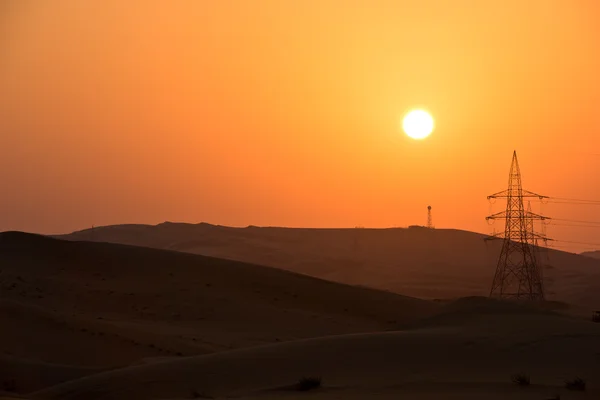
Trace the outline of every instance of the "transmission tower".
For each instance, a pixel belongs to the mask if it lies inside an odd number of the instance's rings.
[[[532,212],[531,201],[527,200],[527,206],[526,217],[527,231],[532,233],[532,239],[531,244],[533,247],[533,251],[534,257],[537,262],[538,268],[542,282],[545,290],[546,286],[544,279],[545,256],[544,258],[542,252],[538,239],[542,240],[547,247],[547,239],[543,230],[541,234],[537,234],[535,228],[534,219],[530,217],[533,213]]]
[[[430,205],[426,208],[428,209],[427,218],[427,228],[431,229],[435,228],[433,227],[432,218],[432,214],[431,212],[432,208]]]
[[[534,220],[531,218],[527,218],[526,216],[526,227],[528,232],[535,232],[534,227]],[[527,206],[526,215],[528,215],[532,213],[531,201],[529,199],[527,202]],[[537,238],[533,237],[532,239],[532,243],[533,245],[537,245]]]
[[[538,220],[544,220],[548,218],[524,209],[523,198],[537,198],[541,200],[547,197],[522,189],[520,170],[515,150],[513,155],[508,184],[508,189],[488,196],[488,199],[506,198],[506,210],[486,217],[487,220],[505,219],[505,232],[494,236],[503,238],[502,247],[489,297],[494,297],[533,300],[545,300],[542,271],[536,258],[535,245],[538,239],[547,240],[544,236],[536,234],[533,229],[533,221]]]

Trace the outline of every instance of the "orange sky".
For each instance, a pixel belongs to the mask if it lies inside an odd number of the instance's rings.
[[[426,205],[432,204],[435,226],[492,232],[484,218],[489,211],[488,194],[505,189],[513,148],[519,153],[525,188],[552,196],[600,200],[597,172],[600,166],[600,4],[594,0],[507,0],[500,2],[473,0],[314,0],[294,1],[272,0],[96,0],[1,0],[0,7],[0,228],[58,234],[95,225],[172,221],[205,222],[236,226],[255,225],[330,227],[384,227],[426,223]],[[415,106],[427,107],[436,119],[436,132],[426,141],[413,141],[399,130],[402,113]],[[600,221],[600,207],[548,205],[543,210],[553,217]],[[548,234],[560,239],[600,242],[600,229],[549,226]]]

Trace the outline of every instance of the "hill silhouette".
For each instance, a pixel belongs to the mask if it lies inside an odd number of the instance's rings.
[[[600,259],[600,250],[595,250],[597,251],[589,251],[580,253],[580,255],[597,259]]]
[[[425,299],[442,299],[488,295],[500,250],[501,240],[484,241],[485,236],[471,232],[448,229],[428,229],[419,227],[382,229],[305,229],[264,227],[235,228],[205,224],[164,223],[155,226],[143,225],[123,225],[103,227],[77,232],[59,237],[70,240],[92,240],[174,250],[260,264],[347,284],[367,286]],[[544,268],[547,298],[554,301],[566,302],[594,310],[600,303],[600,260],[552,249],[548,251],[549,261]]]

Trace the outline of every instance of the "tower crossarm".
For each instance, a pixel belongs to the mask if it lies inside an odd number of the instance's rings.
[[[518,210],[512,210],[508,211],[503,211],[487,216],[486,220],[502,219],[513,218],[520,218],[521,216],[526,219],[535,220],[547,220],[551,219],[551,218],[530,212],[522,213]]]
[[[501,239],[503,238],[504,232],[499,232],[490,235],[484,238],[484,241],[487,241],[497,239]]]
[[[531,232],[530,234],[529,232],[529,236],[534,239],[541,240],[545,242],[549,241],[553,241],[555,240],[547,237],[547,236],[540,234]]]
[[[526,219],[537,220],[549,220],[552,218],[537,214],[530,211],[526,211],[524,216],[525,216]]]
[[[544,199],[549,199],[549,196],[542,195],[526,190],[522,190],[521,193],[517,194],[511,189],[498,192],[488,196],[487,197],[488,201],[490,199],[505,198],[512,197],[533,198],[537,198],[541,200]]]
[[[530,232],[529,234],[528,232],[528,237],[532,239],[536,239],[541,240],[545,242],[549,241],[553,241],[555,239],[551,239],[544,235],[532,232]],[[483,239],[486,241],[498,239],[503,239],[506,237],[505,232],[500,232],[489,235]]]

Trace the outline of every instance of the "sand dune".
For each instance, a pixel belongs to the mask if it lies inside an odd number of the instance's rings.
[[[15,392],[29,392],[56,385],[56,384],[76,379],[85,376],[101,372],[102,369],[80,367],[65,365],[51,364],[33,360],[17,358],[5,355],[0,357],[0,391],[0,396],[9,394],[13,396]]]
[[[139,345],[110,329],[105,329],[104,325],[94,321],[94,316],[81,313],[47,311],[39,306],[27,305],[10,300],[1,300],[0,305],[0,320],[2,324],[0,331],[0,351],[6,356],[23,359],[36,360],[40,362],[101,368],[124,365],[143,357],[157,356],[162,354],[159,350]],[[77,297],[76,292],[71,295]],[[41,331],[44,335],[37,335]]]
[[[582,256],[590,257],[593,258],[600,259],[600,251],[596,250],[597,251],[589,251],[581,253]]]
[[[103,243],[70,242],[20,233],[0,233],[1,290],[0,295],[0,351],[9,356],[49,363],[102,368],[154,362],[163,358],[197,355],[267,343],[337,334],[397,329],[432,313],[438,307],[429,302],[374,290],[347,286],[275,269],[189,254]]]
[[[47,399],[78,399],[99,398],[120,399],[143,398],[189,398],[193,392],[209,397],[240,396],[244,398],[299,398],[292,388],[301,376],[321,376],[325,387],[307,396],[325,399],[348,398],[392,398],[397,395],[407,398],[481,398],[502,398],[482,395],[504,395],[508,398],[545,398],[540,396],[564,392],[561,398],[570,398],[562,387],[565,379],[577,376],[587,379],[589,391],[580,397],[594,398],[600,394],[596,379],[600,371],[600,324],[576,320],[549,312],[491,303],[483,299],[466,299],[449,306],[447,323],[436,326],[426,324],[422,327],[405,331],[334,336],[261,346],[111,371],[80,379],[36,393],[36,397]],[[530,374],[533,385],[525,397],[510,381],[511,374],[520,372]],[[435,317],[444,319],[444,313]]]
[[[5,398],[16,392],[38,399],[174,399],[233,396],[243,399],[300,399],[293,386],[302,376],[321,376],[324,387],[301,396],[319,399],[432,399],[547,399],[561,392],[561,398],[597,398],[600,372],[600,324],[556,313],[571,309],[559,301],[530,306],[478,298],[432,302],[361,287],[348,286],[273,268],[179,252],[107,243],[66,241],[15,232],[0,234],[0,352],[0,371],[10,393],[0,393]],[[564,380],[578,376],[588,380],[588,391],[575,397],[562,387]],[[530,374],[534,384],[524,392],[510,382],[510,375],[520,372]]]
[[[60,237],[65,239],[104,241],[175,250],[249,262],[270,266],[344,283],[368,286],[416,297],[430,299],[488,295],[500,248],[500,241],[483,241],[485,236],[467,231],[417,228],[401,229],[300,229],[276,228],[233,228],[203,224],[164,223],[156,226],[136,225],[111,226],[78,232]],[[600,307],[600,260],[560,251],[549,250],[549,265],[544,270],[548,299],[567,302],[591,309]]]

